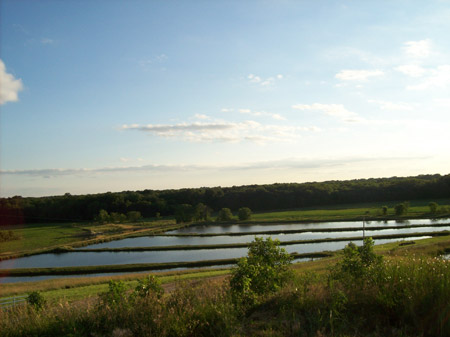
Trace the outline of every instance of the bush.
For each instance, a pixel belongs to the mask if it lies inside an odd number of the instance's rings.
[[[38,311],[42,309],[46,302],[46,301],[40,292],[36,291],[30,292],[26,300],[28,304]]]
[[[248,220],[251,218],[252,212],[250,208],[246,207],[243,207],[238,210],[238,216],[239,220],[243,221]]]
[[[123,281],[115,281],[111,280],[108,284],[108,288],[109,288],[107,292],[100,294],[100,298],[103,303],[111,306],[115,306],[119,304],[124,302],[126,300],[126,296],[125,295],[126,289],[125,285]]]
[[[217,219],[217,221],[228,221],[232,220],[232,215],[233,217],[231,210],[228,208],[222,208],[219,212]]]
[[[164,293],[164,290],[161,285],[161,281],[153,275],[150,275],[145,278],[141,280],[138,281],[138,285],[135,289],[135,294],[139,296],[140,297],[146,297],[150,295],[150,294],[154,294],[159,298],[161,298]]]
[[[289,267],[293,258],[283,248],[279,248],[279,240],[274,241],[269,237],[265,240],[262,238],[256,238],[250,245],[248,252],[248,256],[240,259],[232,272],[230,283],[233,298],[236,303],[246,306],[255,304],[260,296],[275,292],[280,289],[291,274]]]
[[[439,205],[435,202],[430,202],[428,205],[430,209],[430,213],[435,214],[437,211]]]

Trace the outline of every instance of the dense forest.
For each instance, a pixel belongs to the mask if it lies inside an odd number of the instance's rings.
[[[0,225],[36,222],[94,220],[101,210],[126,214],[134,211],[139,212],[145,217],[174,215],[178,207],[183,204],[196,205],[201,203],[216,211],[226,207],[236,211],[241,207],[248,207],[255,211],[261,211],[299,208],[303,207],[335,205],[362,202],[383,202],[404,200],[450,198],[450,175],[421,175],[413,177],[400,177],[302,183],[281,183],[266,185],[256,185],[225,187],[195,188],[172,190],[153,190],[113,192],[88,195],[72,195],[68,193],[62,196],[42,197],[22,197],[0,198]]]

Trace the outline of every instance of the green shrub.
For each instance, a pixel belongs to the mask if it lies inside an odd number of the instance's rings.
[[[156,277],[154,275],[150,275],[145,278],[141,280],[138,281],[138,285],[135,289],[135,294],[140,297],[146,297],[150,295],[150,294],[154,294],[159,298],[163,297],[164,291],[164,290],[161,285],[161,281]]]
[[[289,268],[292,258],[283,248],[279,248],[279,240],[272,240],[270,236],[265,240],[262,238],[256,238],[250,245],[247,257],[242,258],[238,261],[237,266],[233,269],[230,284],[233,297],[236,303],[246,306],[255,304],[260,296],[275,292],[280,289],[291,274]]]
[[[115,281],[111,280],[108,284],[108,291],[104,293],[100,294],[100,299],[103,303],[111,306],[115,306],[122,303],[126,301],[126,289],[125,285],[123,281]]]
[[[36,291],[34,291],[30,293],[26,299],[27,303],[32,306],[32,307],[38,311],[40,311],[46,303],[46,301],[40,292]]]
[[[246,207],[241,207],[243,208],[239,208],[238,212],[238,216],[239,220],[243,221],[252,219],[251,218],[252,212],[250,208]]]
[[[231,210],[228,208],[222,208],[219,212],[218,214],[217,221],[228,221],[232,220],[232,215],[233,217]]]

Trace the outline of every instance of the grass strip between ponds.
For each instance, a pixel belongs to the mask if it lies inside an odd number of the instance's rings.
[[[0,270],[0,277],[9,276],[13,277],[24,276],[62,275],[79,275],[97,273],[130,272],[153,270],[159,270],[181,268],[189,268],[215,266],[235,264],[240,258],[232,258],[230,259],[206,260],[201,261],[183,262],[157,263],[128,264],[118,265],[83,266],[70,267],[38,268],[4,269]],[[320,258],[333,256],[333,252],[316,252],[318,253],[291,254],[294,259],[307,258]]]
[[[188,237],[192,236],[199,237],[229,236],[257,235],[289,234],[305,233],[310,232],[334,232],[355,231],[359,231],[363,230],[363,226],[359,227],[353,227],[331,228],[322,228],[300,229],[292,229],[294,230],[286,229],[278,230],[247,232],[234,232],[212,233],[175,233],[155,234],[154,236]],[[440,224],[422,224],[412,225],[390,226],[366,226],[366,230],[377,231],[377,230],[398,229],[410,229],[426,227],[445,227],[450,226],[450,223],[444,223]]]
[[[58,249],[57,253],[70,252],[129,252],[152,251],[163,251],[186,250],[216,249],[237,248],[247,248],[251,243],[233,243],[229,244],[198,245],[181,245],[163,246],[141,247],[106,248],[67,250]],[[310,244],[330,242],[351,241],[363,240],[363,236],[357,236],[353,237],[329,238],[304,240],[280,241],[280,245]],[[398,234],[380,235],[371,236],[374,240],[387,239],[407,238],[412,237],[433,236],[445,236],[450,235],[450,231],[441,231],[439,232],[407,233]]]

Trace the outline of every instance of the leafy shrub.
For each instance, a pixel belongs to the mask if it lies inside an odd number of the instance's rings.
[[[228,208],[222,208],[219,212],[218,214],[217,221],[228,221],[232,220],[232,215],[233,217],[231,210]]]
[[[246,207],[241,207],[243,208],[239,208],[238,212],[238,216],[239,220],[243,221],[248,220],[251,218],[252,212],[250,208]]]
[[[279,248],[279,240],[272,240],[270,236],[265,240],[262,238],[256,238],[250,245],[248,252],[248,256],[240,259],[233,270],[230,284],[233,298],[237,304],[250,305],[255,304],[260,296],[275,292],[280,289],[291,274],[289,268],[292,258],[283,248]]]
[[[36,291],[34,291],[30,293],[26,299],[27,303],[32,306],[32,307],[38,311],[40,311],[43,307],[45,305],[46,301],[40,292]]]
[[[164,291],[164,290],[161,285],[161,281],[153,275],[150,275],[145,278],[141,280],[138,281],[138,285],[135,289],[135,294],[140,297],[146,297],[150,294],[154,294],[159,298],[163,297]]]
[[[124,302],[126,299],[126,289],[125,285],[123,281],[115,281],[111,280],[108,284],[108,291],[104,293],[100,294],[100,298],[103,303],[111,306],[115,306],[119,304]]]

